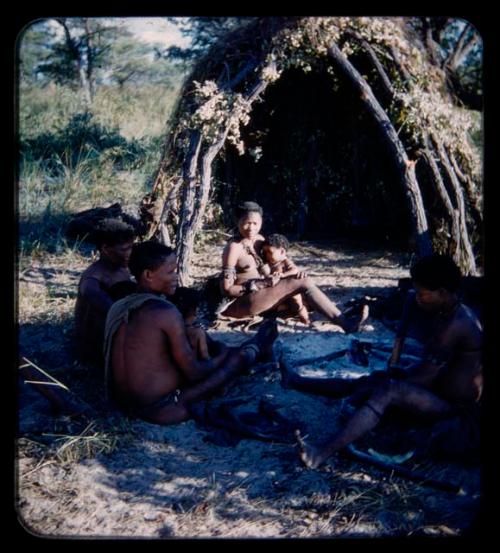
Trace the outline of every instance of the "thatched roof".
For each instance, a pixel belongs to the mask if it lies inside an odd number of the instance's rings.
[[[175,241],[170,236],[174,230],[180,258],[181,279],[187,280],[193,237],[202,225],[209,194],[213,192],[213,174],[222,155],[257,155],[255,144],[248,145],[252,120],[284,79],[301,71],[306,76],[320,75],[323,80],[314,82],[316,86],[330,88],[332,94],[344,91],[338,98],[355,97],[358,104],[349,106],[378,129],[378,136],[369,133],[373,144],[381,142],[394,167],[415,233],[415,246],[421,254],[432,248],[450,252],[468,273],[476,273],[476,260],[480,246],[482,161],[469,136],[479,124],[477,115],[460,106],[447,87],[443,70],[432,62],[425,47],[404,18],[346,17],[268,17],[253,20],[212,47],[205,57],[198,62],[185,82],[177,108],[171,121],[152,191],[143,201],[142,217],[149,225],[148,237],[155,236],[164,241]],[[328,105],[324,103],[318,109],[328,111]]]

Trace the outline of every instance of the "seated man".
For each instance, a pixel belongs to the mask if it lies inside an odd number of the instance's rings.
[[[191,418],[190,405],[220,390],[254,363],[272,352],[272,345],[277,336],[277,326],[275,321],[269,321],[261,325],[256,337],[237,348],[220,347],[208,360],[199,360],[189,342],[183,317],[177,308],[165,298],[174,294],[177,286],[176,257],[172,249],[155,242],[145,242],[134,245],[128,266],[138,282],[137,292],[118,301],[111,308],[107,316],[105,338],[106,382],[109,396],[128,414],[158,424],[174,424]]]
[[[134,228],[118,219],[103,219],[92,238],[93,238],[101,256],[85,270],[80,279],[75,307],[75,327],[77,354],[85,362],[96,368],[102,368],[104,361],[102,353],[104,333],[104,326],[107,313],[114,301],[113,286],[124,281],[133,285],[128,267],[128,263],[135,235]]]
[[[434,254],[420,259],[411,269],[416,304],[419,308],[432,315],[432,330],[426,344],[422,361],[406,369],[403,375],[389,371],[386,376],[379,374],[344,383],[337,379],[335,383],[324,379],[321,387],[318,382],[307,383],[307,379],[283,374],[288,386],[307,391],[314,391],[338,397],[344,392],[361,394],[366,400],[341,430],[320,445],[308,445],[297,431],[301,459],[309,468],[316,468],[334,453],[363,435],[377,425],[388,407],[396,407],[418,416],[422,420],[435,421],[428,452],[468,457],[476,453],[479,445],[479,406],[482,390],[482,328],[477,318],[468,307],[459,302],[457,295],[461,277],[459,269],[450,257]],[[341,389],[334,390],[339,383]]]

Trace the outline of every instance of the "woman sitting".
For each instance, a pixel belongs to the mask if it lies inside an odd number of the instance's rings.
[[[360,311],[346,318],[334,303],[316,286],[308,275],[301,278],[291,277],[277,280],[270,276],[266,277],[261,275],[263,261],[260,255],[265,239],[260,233],[263,222],[263,210],[256,202],[244,202],[237,210],[239,237],[232,239],[225,247],[222,258],[223,269],[221,279],[221,291],[230,301],[218,312],[222,315],[237,318],[246,318],[262,314],[277,307],[299,293],[310,308],[322,314],[333,323],[339,326],[347,333],[358,331],[368,315],[368,306],[364,305]]]

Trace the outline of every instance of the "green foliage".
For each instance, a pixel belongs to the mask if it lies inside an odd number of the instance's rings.
[[[190,47],[183,48],[176,46],[172,46],[163,51],[161,54],[165,58],[187,66],[195,60],[207,52],[210,46],[223,39],[225,35],[241,26],[248,24],[256,18],[248,17],[205,17],[169,17],[168,20],[178,27],[184,37],[188,37],[191,41]]]
[[[39,57],[34,56],[30,58],[32,67],[30,71],[53,82],[77,87],[81,85],[79,72],[81,68],[91,83],[95,82],[97,76],[95,72],[109,65],[113,45],[119,38],[131,34],[123,29],[97,18],[55,18],[35,22],[29,32],[26,32],[21,41],[21,58],[25,47],[29,52],[33,47],[33,41],[40,40],[40,35],[46,33],[46,41],[44,45],[44,55]]]
[[[18,40],[18,46],[21,86],[38,85],[36,86],[61,85],[81,94],[89,86],[92,104],[101,86],[117,85],[121,88],[129,84],[135,84],[144,87],[153,84],[160,84],[166,89],[175,87],[177,81],[182,78],[179,74],[179,70],[169,61],[158,54],[159,46],[154,44],[146,44],[136,40],[131,33],[124,28],[114,25],[112,18],[56,18],[35,21],[32,25],[23,31]]]
[[[123,208],[134,214],[140,201],[151,185],[151,180],[161,152],[166,123],[175,100],[176,90],[167,90],[162,85],[131,86],[102,86],[98,88],[91,112],[82,113],[83,106],[70,88],[52,83],[48,86],[38,87],[25,83],[20,92],[19,134],[22,151],[18,190],[19,248],[23,255],[38,256],[65,250],[64,227],[73,213],[89,208],[120,202]]]
[[[19,34],[17,43],[18,49],[18,58],[19,74],[22,82],[33,84],[39,83],[41,75],[38,74],[38,66],[42,63],[50,56],[51,46],[55,39],[54,31],[49,24],[49,20],[40,20],[33,23]]]
[[[83,158],[87,161],[100,158],[106,161],[110,161],[118,168],[134,168],[141,162],[145,152],[145,146],[138,140],[127,140],[115,129],[107,129],[95,121],[89,112],[75,114],[66,126],[53,133],[45,132],[33,138],[21,139],[20,144],[20,151],[24,161],[43,161],[47,169],[52,173],[77,166]]]

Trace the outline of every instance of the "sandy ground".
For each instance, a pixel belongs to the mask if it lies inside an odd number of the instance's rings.
[[[23,354],[67,384],[76,393],[96,408],[98,414],[87,427],[53,415],[47,401],[27,385],[20,384],[18,457],[16,466],[17,512],[22,526],[35,535],[64,537],[225,538],[368,537],[422,535],[461,535],[477,517],[480,500],[480,468],[430,462],[405,463],[434,477],[464,486],[466,494],[460,495],[445,492],[383,472],[375,468],[337,455],[318,470],[307,470],[299,463],[296,445],[245,439],[232,446],[215,444],[211,434],[191,421],[168,428],[125,418],[102,402],[102,383],[75,361],[70,345],[72,312],[78,276],[90,259],[84,256],[69,271],[67,262],[54,257],[23,267],[20,280],[20,341]],[[364,250],[344,245],[299,243],[291,251],[296,262],[307,269],[317,284],[340,305],[353,297],[386,293],[408,274],[408,255]],[[242,398],[252,411],[263,398],[277,407],[282,415],[297,422],[311,439],[323,437],[336,430],[343,402],[281,388],[279,371],[271,365],[241,377],[226,393],[226,398]],[[353,336],[346,336],[339,328],[315,316],[312,330],[293,320],[280,323],[280,336],[276,346],[290,363],[346,347]],[[306,375],[359,374],[383,366],[385,361],[372,357],[368,368],[355,366],[347,358],[327,364],[302,366],[299,370]],[[194,285],[217,271],[222,246],[210,244],[210,235],[196,254]],[[213,337],[235,345],[254,333],[230,327],[226,321],[209,331]],[[394,334],[378,321],[370,320],[370,328],[354,337],[391,344]],[[377,434],[374,430],[359,447],[377,447]],[[36,309],[38,300],[46,310]]]

